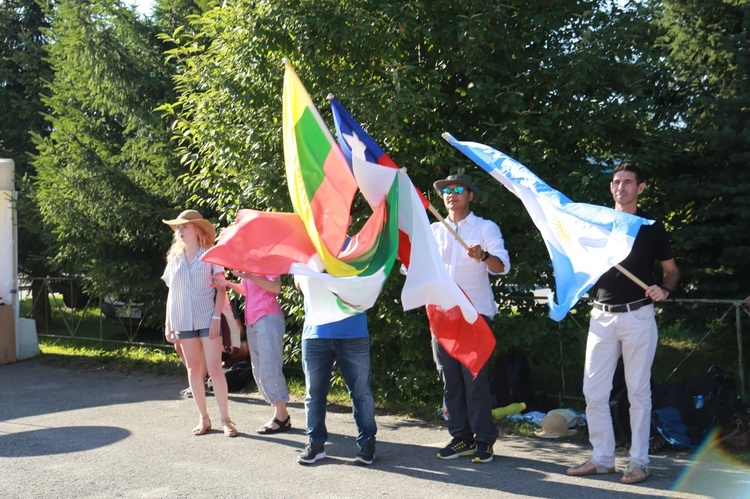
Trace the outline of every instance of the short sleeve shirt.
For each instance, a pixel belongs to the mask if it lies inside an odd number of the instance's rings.
[[[674,258],[674,254],[671,248],[665,228],[659,220],[653,224],[641,226],[634,242],[631,252],[620,264],[649,286],[655,283],[654,274],[656,261],[662,262]],[[644,299],[644,290],[614,267],[600,277],[595,286],[595,299],[599,302],[609,304],[624,304]],[[635,214],[647,219],[655,219],[639,209]]]
[[[267,315],[283,315],[276,293],[271,292],[258,285],[250,279],[241,279],[245,290],[245,323],[248,325],[253,325],[261,318]],[[264,276],[270,279],[276,279],[281,276],[276,275]]]

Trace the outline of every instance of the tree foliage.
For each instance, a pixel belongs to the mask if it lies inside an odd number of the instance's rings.
[[[667,161],[670,186],[670,207],[674,210],[669,220],[674,232],[680,266],[684,276],[683,288],[694,296],[718,298],[740,298],[747,295],[747,283],[750,278],[750,191],[750,172],[747,166],[750,159],[750,90],[748,49],[750,45],[750,2],[739,0],[674,1],[666,0],[657,19],[662,33],[658,45],[663,51],[667,64],[669,86],[664,89],[665,110],[669,111],[674,132]]]
[[[43,242],[44,227],[37,207],[33,199],[31,180],[34,176],[34,169],[31,162],[34,149],[32,134],[47,135],[49,128],[44,119],[44,106],[40,98],[44,93],[44,82],[51,80],[53,74],[44,58],[46,41],[42,30],[48,26],[49,20],[42,4],[34,0],[6,0],[0,4],[0,116],[4,117],[0,122],[0,157],[13,159],[16,167],[16,188],[19,192],[18,203],[19,241],[24,251],[19,252],[19,269],[31,276],[47,275],[49,270],[45,246]]]
[[[491,3],[472,0],[426,2],[320,2],[234,1],[195,20],[190,35],[179,29],[168,39],[177,46],[169,53],[184,70],[176,77],[179,99],[161,109],[174,118],[175,134],[191,185],[205,190],[208,202],[231,221],[238,208],[284,211],[291,210],[283,175],[281,116],[283,58],[289,57],[325,119],[331,122],[325,95],[334,93],[401,167],[406,167],[415,184],[432,197],[431,183],[461,169],[470,174],[484,192],[474,211],[500,223],[513,259],[513,272],[498,282],[498,300],[507,295],[507,283],[525,290],[551,283],[547,252],[520,202],[441,140],[446,130],[463,139],[487,143],[519,159],[554,186],[579,201],[610,200],[603,184],[601,162],[625,155],[648,141],[648,83],[654,68],[642,59],[633,38],[646,41],[650,36],[645,10],[611,8],[604,12],[597,3],[576,0]],[[413,359],[416,365],[429,366],[429,337],[423,311],[402,312],[398,300],[403,278],[394,273],[375,309],[369,312],[380,390],[391,394],[436,387],[434,375],[427,373],[403,375],[404,359]],[[506,340],[501,350],[517,341],[498,332]],[[354,213],[355,220],[366,215],[364,208]]]
[[[152,110],[172,96],[170,71],[163,63],[160,43],[152,26],[137,19],[132,11],[115,2],[83,2],[61,0],[55,7],[48,36],[53,41],[47,47],[54,78],[49,84],[49,97],[43,99],[50,111],[48,117],[51,135],[38,138],[39,154],[35,162],[38,173],[39,206],[56,239],[55,263],[64,271],[84,276],[88,287],[100,295],[111,294],[152,302],[160,290],[158,279],[164,264],[164,254],[169,243],[169,232],[159,221],[182,209],[187,195],[176,179],[181,170],[172,150],[168,124]]]
[[[25,125],[2,124],[1,148],[16,159],[37,190],[33,199],[43,217],[30,238],[45,244],[30,253],[53,255],[38,260],[67,273],[85,275],[90,288],[104,293],[124,288],[159,303],[165,290],[159,281],[169,234],[158,221],[190,206],[228,226],[240,208],[292,211],[284,177],[281,125],[283,58],[290,59],[326,121],[332,126],[326,96],[333,92],[440,210],[443,206],[431,188],[433,181],[460,170],[470,175],[483,192],[473,211],[500,223],[513,262],[512,272],[497,281],[496,295],[503,308],[494,328],[501,350],[562,342],[566,351],[580,353],[582,336],[572,334],[573,325],[548,321],[545,306],[507,301],[508,294],[554,284],[546,249],[520,201],[440,139],[445,130],[460,139],[486,143],[520,160],[553,187],[577,201],[610,205],[609,172],[614,163],[628,157],[642,164],[651,176],[642,204],[671,228],[687,292],[703,296],[744,296],[749,269],[747,141],[747,0],[678,0],[615,2],[605,0],[453,1],[231,0],[156,0],[153,16],[141,20],[118,0],[51,1],[7,0],[0,5],[2,44],[0,107]],[[403,312],[398,298],[404,278],[394,271],[377,305],[369,313],[378,391],[389,398],[439,392],[431,364],[424,311]],[[284,300],[292,333],[297,333],[303,318],[299,295],[286,285]],[[549,368],[551,378],[560,367],[545,361],[557,354],[541,349],[536,363]],[[358,201],[353,215],[356,226],[370,211]],[[31,143],[25,129],[33,132],[39,155],[30,163]],[[293,358],[299,353],[298,334],[286,345]]]

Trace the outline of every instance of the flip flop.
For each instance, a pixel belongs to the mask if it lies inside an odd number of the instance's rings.
[[[286,419],[283,421],[278,420],[277,418],[273,418],[271,423],[266,424],[261,426],[257,429],[257,433],[262,434],[273,434],[287,431],[292,428],[289,414]],[[273,428],[272,424],[277,424],[277,428]]]
[[[636,484],[644,482],[648,478],[650,474],[648,467],[634,462],[630,462],[620,481],[625,484]],[[644,473],[641,475],[635,476],[634,471],[639,469]]]
[[[590,459],[585,462],[566,471],[566,474],[570,476],[587,476],[612,473],[615,471],[615,467],[604,467],[592,459]],[[590,467],[586,468],[590,463]]]

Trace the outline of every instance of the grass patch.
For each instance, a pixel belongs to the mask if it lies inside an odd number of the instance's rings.
[[[42,354],[40,360],[46,363],[81,370],[106,370],[136,374],[142,374],[158,376],[173,375],[185,375],[185,371],[176,352],[135,346],[116,348],[93,348],[73,344],[69,341],[54,342],[42,340],[39,346]]]

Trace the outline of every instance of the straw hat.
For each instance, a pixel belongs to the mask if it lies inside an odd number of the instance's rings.
[[[166,224],[173,228],[179,225],[182,225],[188,223],[193,223],[203,228],[204,231],[208,234],[210,241],[214,241],[216,237],[216,230],[213,224],[208,220],[204,219],[202,215],[197,210],[185,210],[178,215],[176,219],[168,220],[161,220]]]
[[[448,185],[461,185],[465,187],[474,193],[475,198],[479,197],[481,191],[473,183],[470,178],[466,175],[460,174],[455,175],[450,175],[445,179],[434,182],[434,187],[438,193],[442,195],[442,189]]]
[[[575,427],[577,422],[578,416],[575,411],[567,408],[561,408],[557,409],[549,410],[548,415],[553,414],[558,414],[562,415],[566,418],[569,428]]]
[[[577,430],[569,430],[567,419],[561,414],[552,413],[554,414],[548,414],[542,421],[542,429],[535,431],[536,436],[543,438],[558,438],[563,436],[567,436],[575,434]]]

